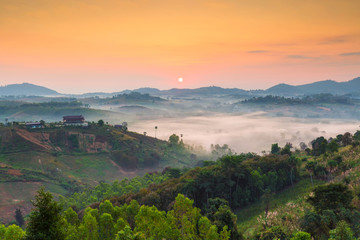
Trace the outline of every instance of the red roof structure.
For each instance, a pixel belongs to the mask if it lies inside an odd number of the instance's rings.
[[[72,116],[63,116],[63,122],[66,123],[83,123],[85,122],[85,118],[81,115],[76,115]]]

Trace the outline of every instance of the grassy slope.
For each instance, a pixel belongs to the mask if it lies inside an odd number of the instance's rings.
[[[312,191],[313,187],[311,183],[310,179],[303,179],[298,182],[292,187],[286,189],[270,197],[270,206],[269,211],[276,211],[280,209],[285,205],[290,202],[294,202],[303,201],[304,197]],[[245,237],[249,237],[258,229],[262,227],[258,220],[257,220],[259,216],[264,214],[266,206],[264,201],[260,201],[236,212],[237,217],[237,221],[239,229],[243,233]],[[314,180],[314,187],[325,183],[319,180]]]
[[[270,207],[269,211],[280,215],[274,218],[280,219],[286,215],[298,218],[302,217],[305,211],[299,211],[300,208],[311,208],[304,200],[304,197],[308,195],[313,189],[310,179],[304,168],[305,163],[303,163],[301,169],[302,179],[293,186],[278,193],[274,194],[270,197]],[[317,157],[311,157],[307,156],[309,160],[318,162],[319,165],[327,166],[327,161],[333,159],[337,156],[342,156],[344,162],[349,165],[349,169],[346,173],[349,182],[348,186],[358,194],[360,191],[360,187],[358,187],[358,180],[360,176],[360,147],[345,146],[339,149],[337,153],[328,154]],[[236,212],[238,225],[239,228],[246,238],[251,238],[256,230],[262,228],[262,225],[258,219],[264,216],[266,205],[264,200],[263,200],[249,206]],[[336,169],[332,174],[331,182],[344,182],[344,175],[342,174],[340,169]],[[318,180],[314,179],[314,187],[326,183],[326,181]],[[287,207],[292,203],[296,204],[296,208]]]

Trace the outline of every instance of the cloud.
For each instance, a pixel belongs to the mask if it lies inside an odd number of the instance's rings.
[[[348,42],[350,38],[350,36],[342,35],[344,36],[336,36],[322,39],[320,43],[321,44],[326,45],[330,44],[334,44]]]
[[[265,50],[252,50],[254,51],[249,51],[246,53],[266,53],[270,51]]]
[[[360,52],[349,52],[345,53],[339,54],[339,56],[356,56],[360,55]]]
[[[303,55],[289,55],[286,57],[294,59],[313,59],[313,57],[311,57]]]

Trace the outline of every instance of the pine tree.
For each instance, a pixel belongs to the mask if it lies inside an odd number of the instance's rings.
[[[18,207],[15,212],[15,218],[18,226],[22,227],[24,224],[25,223],[23,215],[20,209]]]
[[[61,208],[58,204],[53,198],[52,194],[48,192],[45,192],[45,188],[42,186],[35,197],[35,201],[32,201],[34,208],[30,215],[30,219],[26,231],[26,240],[60,240],[65,239],[65,236],[63,228],[63,220],[61,214]]]

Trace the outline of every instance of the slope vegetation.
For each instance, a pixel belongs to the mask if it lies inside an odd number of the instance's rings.
[[[101,126],[91,123],[89,128],[62,127],[51,127],[30,130],[21,126],[5,127],[0,127],[0,181],[1,197],[0,208],[4,210],[0,212],[0,218],[4,220],[13,219],[13,214],[16,207],[22,207],[28,212],[29,201],[34,195],[37,188],[41,185],[48,185],[53,193],[65,195],[97,184],[102,181],[110,182],[127,177],[141,176],[148,172],[153,172],[161,170],[167,166],[191,166],[197,162],[196,155],[192,153],[182,145],[172,145],[167,142],[131,132],[121,130],[107,125]],[[11,214],[2,214],[11,212]]]

